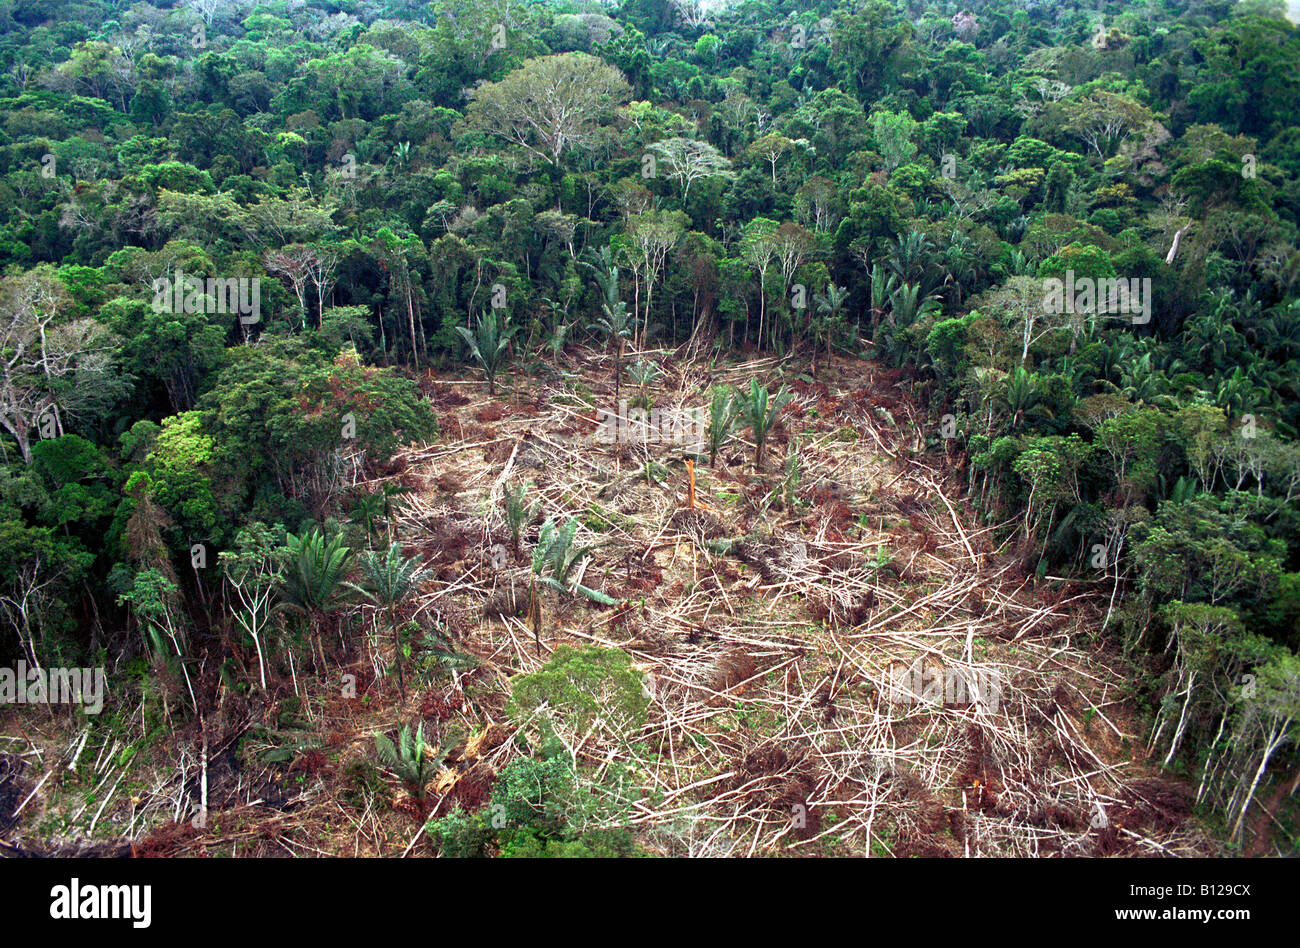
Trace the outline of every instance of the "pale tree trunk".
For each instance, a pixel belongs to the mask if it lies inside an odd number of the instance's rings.
[[[1233,826],[1232,835],[1234,839],[1239,838],[1242,824],[1246,813],[1274,751],[1279,747],[1284,740],[1292,719],[1288,716],[1279,727],[1275,718],[1274,725],[1270,731],[1260,762],[1238,812],[1238,816]]]

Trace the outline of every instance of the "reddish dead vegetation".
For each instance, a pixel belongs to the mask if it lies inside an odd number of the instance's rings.
[[[376,466],[376,474],[381,477],[390,480],[399,478],[407,473],[409,469],[409,459],[401,455],[394,455]]]
[[[421,539],[408,544],[408,552],[411,547],[422,556],[426,567],[434,571],[439,581],[450,582],[464,574],[464,564],[473,549],[477,557],[482,535],[470,525],[453,520],[448,516],[435,514],[424,521]]]
[[[966,790],[967,806],[972,809],[996,812],[1002,787],[993,763],[982,728],[972,723],[966,731],[968,749],[963,765],[957,775],[957,785]]]
[[[463,772],[448,795],[444,809],[454,809],[458,806],[467,812],[476,810],[487,804],[498,776],[485,762],[477,761]]]
[[[816,835],[821,827],[820,811],[809,804],[818,782],[815,764],[807,748],[795,744],[788,750],[770,739],[753,747],[733,761],[731,767],[735,774],[731,782],[732,789],[739,790],[748,807],[770,809],[782,819],[791,821],[796,839],[806,839]]]
[[[137,858],[162,858],[194,854],[193,847],[198,834],[190,822],[163,824],[131,845],[132,855]]]
[[[893,804],[898,836],[893,848],[893,856],[898,857],[942,858],[954,856],[951,838],[944,839],[951,827],[950,810],[925,785],[922,780],[912,773],[900,773],[893,777],[890,797]]]
[[[1077,705],[1074,697],[1062,682],[1057,682],[1047,693],[1039,698],[1038,705],[1040,712],[1049,719],[1062,712],[1077,712]]]
[[[790,385],[791,389],[801,395],[814,395],[824,399],[830,397],[829,389],[825,383],[819,382],[810,383],[802,379],[795,379]]]
[[[754,658],[742,649],[731,649],[718,658],[711,669],[707,684],[710,690],[717,693],[708,699],[710,706],[719,706],[725,704],[727,695],[739,696],[749,688],[747,683],[758,671]]]
[[[823,622],[836,627],[851,627],[859,625],[867,619],[876,601],[874,592],[869,589],[859,593],[851,593],[833,588],[812,587],[809,591],[805,602],[808,613],[814,620]]]
[[[530,417],[535,417],[542,414],[543,408],[532,402],[524,402],[517,405],[508,406],[504,412],[504,416],[509,417],[519,416]]]
[[[598,412],[594,409],[589,412],[575,415],[565,415],[562,421],[554,430],[556,434],[566,435],[587,436],[596,432],[601,427]]]
[[[500,421],[505,415],[505,410],[501,404],[493,402],[478,410],[475,414],[475,419],[482,423],[492,423]]]
[[[464,694],[458,689],[450,688],[430,689],[425,692],[420,708],[421,717],[428,719],[433,718],[441,721],[446,720],[464,707]]]
[[[637,598],[639,594],[653,592],[663,584],[663,571],[654,565],[654,560],[635,550],[630,550],[620,558],[613,575],[622,578],[624,582],[624,589],[620,590],[615,598]]]
[[[301,772],[314,775],[319,774],[327,776],[333,773],[335,769],[326,755],[318,750],[312,750],[294,760],[289,768],[289,772]]]
[[[1183,823],[1191,813],[1193,803],[1189,786],[1157,777],[1136,779],[1124,788],[1123,796],[1126,806],[1119,810],[1113,821],[1123,826],[1140,827],[1157,831],[1166,831],[1177,827]]]
[[[481,733],[462,742],[450,751],[446,758],[446,764],[453,774],[451,786],[446,793],[444,802],[447,808],[459,807],[467,811],[475,810],[486,804],[498,775],[482,758],[503,744],[511,736],[507,729],[497,724],[491,724]]]
[[[328,707],[331,713],[340,708],[356,712],[364,710],[366,706],[364,697],[373,693],[378,695],[376,676],[373,666],[368,662],[359,662],[349,667],[347,671],[355,676],[355,694],[351,696],[336,694],[331,696]]]
[[[393,809],[408,816],[417,822],[423,822],[428,815],[433,802],[429,797],[417,798],[409,794],[404,794],[393,802]]]
[[[439,383],[427,376],[420,382],[420,390],[438,409],[445,409],[459,407],[469,404],[471,400],[461,392],[457,386]]]
[[[851,530],[857,521],[843,498],[838,486],[818,486],[812,490],[812,500],[818,516],[826,523],[827,535],[832,542],[843,542],[847,531]]]
[[[513,451],[513,447],[511,443],[507,441],[497,441],[484,447],[483,456],[486,463],[497,465],[501,465],[508,461]]]

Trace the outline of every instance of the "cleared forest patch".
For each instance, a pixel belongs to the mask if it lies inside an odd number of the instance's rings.
[[[927,428],[896,374],[859,360],[835,359],[812,381],[797,364],[769,359],[718,367],[645,352],[662,370],[655,382],[619,392],[661,408],[704,408],[712,385],[787,384],[795,397],[780,414],[761,472],[743,429],[709,465],[695,463],[693,507],[686,451],[679,444],[601,440],[599,409],[616,410],[612,357],[573,350],[560,371],[511,378],[494,399],[473,379],[430,375],[423,384],[439,415],[440,439],[404,449],[356,489],[405,486],[389,529],[431,574],[402,614],[419,631],[405,659],[413,680],[402,702],[393,672],[393,644],[376,609],[363,608],[337,622],[325,668],[273,671],[272,698],[227,694],[213,714],[152,745],[120,715],[118,744],[141,747],[111,774],[122,754],[97,732],[94,768],[65,771],[75,732],[57,715],[21,721],[6,711],[0,755],[17,788],[63,768],[35,797],[9,836],[28,849],[68,846],[90,835],[79,806],[98,799],[97,840],[134,839],[138,854],[430,854],[425,820],[486,807],[501,769],[554,736],[592,787],[620,786],[622,822],[648,852],[666,855],[1082,856],[1211,854],[1216,848],[1190,814],[1187,787],[1161,775],[1144,753],[1145,728],[1126,701],[1122,672],[1091,640],[1107,604],[1105,589],[1027,576],[1023,553],[970,513],[951,465],[927,446]],[[523,717],[509,703],[517,676],[542,671],[561,645],[619,648],[643,677],[644,717],[563,715],[550,705]],[[594,548],[570,579],[619,602],[608,607],[539,586],[529,560],[544,520],[578,520],[575,544]],[[420,725],[441,759],[424,798],[413,797],[375,757],[375,734],[396,734],[396,724]],[[534,511],[515,546],[502,509],[506,491],[524,484]],[[202,794],[208,802],[203,826],[186,820]]]

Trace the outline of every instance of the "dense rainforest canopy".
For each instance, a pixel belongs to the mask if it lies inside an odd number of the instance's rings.
[[[1300,34],[1277,2],[1210,0],[901,2],[897,0],[625,0],[194,0],[171,2],[4,0],[0,15],[0,658],[56,665],[102,664],[125,655],[170,656],[179,678],[231,635],[262,648],[272,599],[289,603],[292,626],[312,629],[343,600],[341,536],[378,532],[394,494],[351,491],[354,472],[439,433],[422,380],[462,364],[495,387],[506,374],[552,371],[568,347],[694,347],[708,358],[792,354],[813,374],[833,355],[871,358],[893,369],[930,414],[925,443],[964,474],[970,503],[988,525],[1011,523],[1038,577],[1083,576],[1105,583],[1110,605],[1098,638],[1127,657],[1159,759],[1189,778],[1232,835],[1260,785],[1295,786],[1300,705]],[[412,565],[376,552],[363,564],[371,593],[414,581]],[[1045,287],[1086,287],[1122,306],[1044,306]]]

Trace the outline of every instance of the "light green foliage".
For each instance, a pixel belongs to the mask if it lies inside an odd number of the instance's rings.
[[[883,157],[886,170],[893,171],[916,154],[917,147],[912,140],[918,130],[918,123],[907,113],[895,113],[883,110],[872,114],[870,122],[878,150]]]
[[[393,635],[394,659],[398,672],[400,694],[405,694],[403,671],[403,644],[400,637],[396,611],[431,574],[421,567],[417,557],[404,557],[400,544],[394,542],[383,552],[367,550],[358,558],[364,581],[362,591],[364,595],[387,613]]]
[[[561,725],[570,738],[584,734],[599,719],[605,730],[630,740],[645,720],[650,701],[643,692],[642,673],[633,668],[630,656],[621,650],[588,645],[577,648],[561,643],[543,668],[535,672],[519,675],[512,681],[511,696],[507,709],[513,718],[522,722],[540,718]]]
[[[521,533],[524,527],[536,517],[540,505],[528,501],[527,497],[532,487],[531,482],[515,482],[506,488],[503,494],[503,503],[507,525],[511,538],[512,545],[515,550],[519,549]]]
[[[734,390],[727,386],[716,386],[713,390],[710,402],[710,412],[707,433],[710,467],[714,466],[718,454],[726,444],[730,437],[740,413],[740,400]]]
[[[321,616],[340,606],[349,592],[347,578],[353,566],[353,551],[344,545],[341,533],[327,538],[318,526],[314,525],[302,534],[288,534],[281,552],[283,560],[281,598],[288,608],[306,616],[315,624]]]

